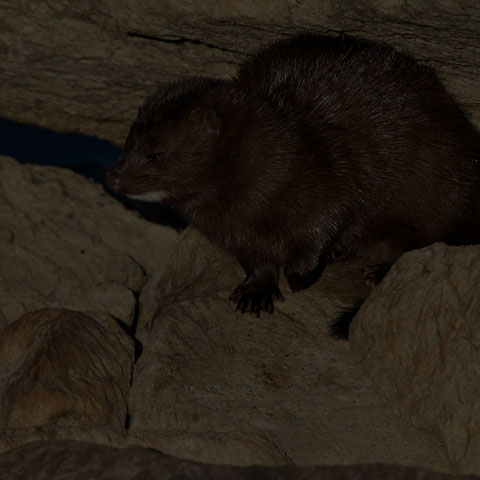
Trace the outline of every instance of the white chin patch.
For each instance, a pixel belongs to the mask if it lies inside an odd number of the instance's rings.
[[[164,192],[160,191],[156,191],[152,192],[147,192],[142,194],[128,195],[126,196],[129,198],[135,200],[137,200],[149,202],[159,202],[165,199],[167,195]]]

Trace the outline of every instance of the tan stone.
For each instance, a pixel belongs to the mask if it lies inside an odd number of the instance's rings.
[[[0,333],[0,430],[15,429],[52,424],[59,425],[111,425],[119,428],[124,426],[127,412],[127,396],[133,363],[133,343],[112,318],[108,324],[106,320],[101,324],[83,314],[74,311],[46,309],[25,314]]]
[[[129,445],[140,445],[148,448],[166,452],[173,451],[180,452],[182,458],[190,459],[203,458],[209,458],[217,464],[229,464],[232,457],[236,457],[236,463],[240,465],[251,465],[251,458],[256,458],[258,463],[266,465],[283,465],[292,463],[288,457],[266,439],[259,436],[250,436],[235,432],[221,434],[213,432],[199,433],[192,433],[183,431],[169,432],[137,430],[101,425],[78,426],[78,425],[49,424],[31,428],[13,429],[0,432],[0,454],[25,444],[36,441],[69,440],[69,439],[101,445],[123,448]]]
[[[467,480],[467,477],[455,475],[445,475],[425,470],[399,466],[376,465],[320,466],[305,468],[286,467],[270,468],[262,466],[240,467],[211,465],[178,459],[150,449],[146,449],[136,446],[120,449],[74,441],[51,441],[49,442],[34,442],[0,455],[0,476],[5,480],[35,479],[46,478],[50,480],[60,480],[66,478],[73,480],[91,478],[106,480],[132,480],[141,478],[143,480],[177,480],[181,479],[202,480],[341,480],[349,479],[367,480]],[[468,480],[478,480],[479,477],[469,476]]]
[[[477,0],[452,0],[445,2],[422,0],[407,3],[403,1],[347,0],[336,2],[320,0],[228,1],[198,0],[194,2],[171,0],[84,0],[80,2],[53,1],[45,2],[16,2],[0,0],[3,24],[0,33],[0,54],[2,62],[2,85],[0,100],[2,115],[15,120],[63,131],[77,131],[123,143],[138,106],[157,83],[194,75],[230,77],[244,57],[272,39],[306,30],[322,33],[347,33],[390,43],[397,47],[411,51],[419,60],[433,65],[452,92],[480,124],[480,95],[478,70],[480,66],[480,19]]]
[[[352,325],[351,342],[353,352],[390,403],[400,411],[406,419],[435,433],[445,443],[451,462],[465,473],[480,474],[480,246],[448,247],[443,244],[435,245],[403,255],[361,308]]]
[[[286,302],[276,304],[276,313],[259,318],[235,312],[235,306],[227,300],[230,292],[244,276],[236,262],[214,248],[193,230],[186,230],[172,256],[171,268],[157,287],[158,310],[152,322],[139,322],[136,336],[143,343],[143,352],[136,364],[129,404],[132,429],[162,432],[187,432],[191,434],[240,434],[234,448],[200,447],[202,438],[195,439],[199,446],[196,457],[191,457],[180,444],[171,444],[162,450],[173,455],[212,463],[251,464],[261,463],[272,464],[285,463],[286,457],[298,465],[384,462],[417,465],[443,470],[447,469],[441,446],[428,435],[411,428],[383,402],[364,373],[353,362],[346,342],[335,341],[328,335],[328,324],[341,307],[365,291],[361,269],[355,265],[341,264],[331,265],[315,286],[293,295],[283,281],[281,286]],[[265,448],[271,460],[265,459]]]
[[[92,444],[109,446],[122,448],[128,445],[128,430],[121,428],[109,426],[89,425],[85,426],[71,425],[54,425],[50,424],[33,427],[27,427],[20,429],[7,430],[0,432],[0,454],[10,450],[32,442],[62,440],[75,440]],[[131,444],[143,445],[141,436],[138,434]]]
[[[171,229],[144,221],[105,193],[101,187],[66,169],[31,165],[22,165],[10,158],[0,156],[0,317],[12,322],[25,312],[47,307],[64,308],[83,311],[98,320],[111,315],[129,325],[133,323],[136,304],[135,293],[139,293],[148,276],[161,273],[166,261],[166,253],[172,246],[178,235]]]
[[[31,441],[69,438],[119,447],[136,444],[185,458],[225,464],[345,464],[385,462],[449,471],[442,439],[447,438],[452,460],[467,472],[475,457],[467,442],[465,459],[457,461],[456,443],[465,433],[465,414],[476,415],[466,387],[471,370],[450,370],[449,384],[458,385],[462,404],[443,400],[443,376],[435,385],[439,393],[439,419],[450,418],[443,435],[437,427],[427,425],[427,433],[394,413],[395,399],[386,404],[364,372],[356,365],[347,344],[328,337],[328,324],[337,313],[367,294],[360,264],[337,263],[328,267],[319,282],[303,292],[292,294],[282,279],[285,303],[277,303],[275,315],[258,318],[237,313],[227,297],[244,276],[237,262],[212,246],[200,235],[189,228],[181,235],[145,221],[104,194],[101,188],[66,170],[22,165],[3,156],[0,160],[0,328],[10,324],[2,333],[0,366],[0,420],[0,452]],[[76,308],[92,318],[79,321],[29,320],[26,327],[15,321],[23,312],[53,306]],[[138,310],[137,337],[143,346],[129,398],[130,428],[125,430],[125,402],[133,352],[131,343],[111,316],[131,326]],[[459,288],[476,270],[444,259],[428,268],[427,276],[442,278],[446,264],[460,279],[454,284]],[[382,348],[370,354],[387,378],[403,378]],[[428,420],[437,407],[419,401],[411,412]],[[98,369],[104,372],[90,384],[79,381]],[[363,346],[371,349],[377,331],[369,330]],[[476,419],[471,417],[471,442],[476,442]],[[423,271],[423,263],[411,260],[410,269]],[[119,405],[106,412],[112,395]],[[48,344],[48,332],[53,333],[55,341]],[[421,418],[414,425],[424,428]]]

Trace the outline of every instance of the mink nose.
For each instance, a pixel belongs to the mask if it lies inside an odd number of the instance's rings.
[[[119,177],[110,171],[108,172],[107,172],[105,181],[107,188],[115,192],[119,192],[122,188],[122,184]]]

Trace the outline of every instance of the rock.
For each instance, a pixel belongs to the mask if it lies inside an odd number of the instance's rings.
[[[264,315],[259,319],[237,313],[227,297],[244,276],[238,264],[189,227],[180,235],[165,227],[148,223],[107,196],[100,187],[67,170],[24,165],[4,157],[0,158],[0,318],[0,428],[0,452],[34,441],[75,439],[115,447],[137,444],[184,458],[222,464],[306,465],[319,464],[394,463],[450,472],[442,440],[447,437],[451,457],[463,471],[473,471],[474,453],[466,443],[465,459],[456,461],[456,443],[465,431],[463,413],[475,414],[474,403],[445,402],[441,375],[438,382],[439,419],[450,417],[445,436],[432,426],[416,420],[422,431],[393,412],[394,399],[387,405],[352,357],[347,343],[333,340],[328,334],[328,324],[339,311],[367,294],[360,265],[340,262],[329,266],[314,287],[293,295],[282,279],[281,287],[285,297],[272,316]],[[132,343],[113,318],[137,340],[137,360],[132,387],[128,393],[133,351]],[[458,390],[464,400],[465,373],[474,378],[468,369],[458,372]],[[422,413],[428,398],[411,410],[429,422],[430,412]],[[461,269],[457,275],[474,275],[475,269]],[[429,275],[441,275],[441,261]],[[385,374],[397,374],[394,364]],[[478,440],[472,429],[472,446]],[[370,349],[372,338],[362,344]],[[379,361],[386,369],[390,363]]]
[[[93,478],[100,480],[132,480],[141,478],[143,480],[256,480],[260,479],[267,480],[341,480],[345,479],[368,480],[460,480],[468,478],[456,475],[448,475],[406,467],[381,465],[323,466],[305,468],[285,467],[270,468],[262,466],[253,466],[245,468],[211,465],[190,461],[180,460],[157,451],[134,446],[122,449],[117,449],[73,441],[52,441],[48,442],[33,442],[0,455],[0,473],[3,480],[40,479],[58,480],[66,478],[70,480]],[[469,476],[468,480],[478,480],[478,477]]]
[[[105,193],[101,187],[66,169],[30,165],[22,166],[10,158],[0,156],[0,256],[2,263],[0,274],[0,317],[11,323],[25,312],[47,307],[64,308],[86,312],[95,319],[100,320],[111,315],[130,326],[135,319],[136,297],[148,277],[162,272],[167,258],[166,252],[171,248],[178,235],[171,229],[144,221]]]
[[[480,256],[480,246],[448,247],[442,243],[405,254],[397,261],[389,273],[358,312],[351,327],[351,344],[353,352],[391,405],[397,408],[407,420],[434,433],[446,446],[451,463],[465,473],[480,474]]]
[[[0,334],[0,431],[47,425],[78,425],[85,426],[108,425],[123,429],[127,412],[127,397],[133,363],[133,342],[112,318],[108,324],[105,319],[101,324],[79,312],[63,310],[46,309],[25,314]]]
[[[220,465],[231,465],[248,466],[253,464],[268,465],[292,465],[293,463],[286,453],[273,443],[270,438],[257,433],[235,431],[231,432],[220,432],[213,430],[202,432],[194,432],[186,430],[164,431],[157,429],[148,431],[132,428],[128,432],[127,441],[129,445],[140,445],[165,452],[176,452],[180,458],[205,462]]]
[[[179,432],[197,435],[195,455],[190,454],[181,442],[162,447],[162,451],[176,456],[214,463],[279,465],[292,462],[300,466],[312,464],[345,464],[363,462],[388,462],[449,470],[443,459],[442,447],[428,435],[411,428],[383,402],[366,376],[353,362],[346,342],[335,341],[328,334],[329,322],[342,306],[365,293],[362,271],[358,266],[339,263],[328,267],[319,282],[303,292],[292,294],[284,281],[281,286],[286,302],[277,304],[275,314],[257,317],[239,314],[227,298],[237,283],[243,280],[243,273],[235,261],[213,247],[195,231],[186,229],[172,255],[172,264],[157,287],[157,310],[152,321],[138,321],[137,338],[143,343],[143,351],[135,366],[129,404],[132,431]],[[218,435],[226,437],[224,444],[205,443],[206,439]]]
[[[100,425],[86,426],[55,424],[50,424],[31,428],[13,429],[0,432],[0,453],[34,441],[74,440],[102,445],[122,448],[131,445],[140,445],[150,449],[179,452],[183,458],[194,459],[199,457],[212,459],[216,464],[228,464],[233,455],[238,465],[249,465],[251,458],[259,459],[261,464],[270,465],[284,465],[292,463],[290,459],[267,439],[258,436],[250,436],[235,432],[222,434],[213,432],[193,433],[183,431],[169,432],[139,430]]]
[[[129,445],[127,438],[128,430],[122,428],[107,426],[86,426],[64,425],[53,425],[52,424],[34,427],[11,430],[0,432],[0,454],[10,450],[33,442],[63,440],[74,440],[98,445],[102,445],[122,448]],[[142,446],[141,437],[139,434],[132,443]],[[138,438],[141,440],[135,442]]]
[[[433,65],[452,92],[473,116],[476,123],[480,125],[480,94],[478,75],[480,64],[480,17],[476,0],[457,0],[433,3],[429,0],[419,0],[413,4],[399,1],[347,0],[336,2],[278,0],[274,2],[245,2],[201,0],[194,2],[178,2],[174,0],[152,0],[140,3],[126,0],[68,2],[64,0],[22,3],[0,0],[3,24],[0,33],[0,52],[2,63],[2,92],[0,99],[2,115],[11,119],[62,131],[75,131],[123,143],[138,106],[157,83],[194,75],[228,77],[234,74],[237,66],[247,55],[273,39],[307,30],[322,33],[347,33],[390,43],[399,48],[408,49],[421,61]]]

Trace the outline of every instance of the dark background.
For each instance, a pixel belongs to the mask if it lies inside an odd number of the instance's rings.
[[[14,122],[0,117],[0,155],[10,156],[22,163],[30,163],[68,168],[96,182],[103,184],[106,173],[115,162],[120,155],[121,149],[108,141],[93,137],[77,134],[67,134]],[[164,225],[168,225],[179,231],[186,227],[186,222],[172,206],[151,202],[133,202],[123,197],[119,197],[118,200],[128,207],[139,211],[142,216],[150,221]]]
[[[69,168],[97,182],[102,183],[106,172],[115,162],[120,155],[121,149],[109,142],[98,138],[77,134],[66,134],[10,121],[6,119],[0,118],[0,155],[5,155],[13,157],[22,163],[31,163],[56,166]]]

